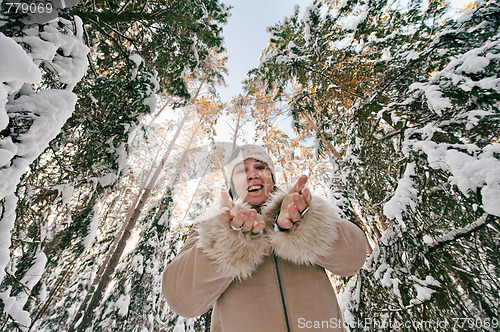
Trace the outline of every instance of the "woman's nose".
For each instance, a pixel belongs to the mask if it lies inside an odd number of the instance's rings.
[[[255,170],[251,170],[247,172],[247,177],[250,181],[250,179],[255,179],[259,177],[257,171]]]

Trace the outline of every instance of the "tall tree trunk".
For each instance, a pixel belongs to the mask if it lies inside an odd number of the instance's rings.
[[[328,152],[330,156],[334,157],[342,161],[342,157],[338,151],[334,148],[332,144],[325,139],[323,135],[318,133],[318,128],[314,122],[308,114],[304,113],[303,114],[304,118],[315,132],[319,134],[320,138]]]
[[[61,277],[59,277],[58,281],[55,283],[54,288],[45,302],[36,314],[32,319],[31,324],[28,330],[31,330],[37,321],[44,315],[51,304],[53,299],[55,298],[59,291],[61,287],[65,283],[69,276],[73,272],[74,266],[75,268],[76,257],[74,257],[69,265],[69,269],[65,270]]]
[[[243,125],[242,123],[241,125],[241,118],[243,118],[241,111],[241,110],[235,113],[237,113],[236,125],[233,131],[232,150],[233,151],[236,147],[236,143],[239,131]],[[223,177],[227,188],[229,188],[230,184],[230,179],[227,178],[226,172],[223,171]]]
[[[198,123],[196,125],[189,139],[187,146],[184,151],[182,156],[177,165],[175,174],[173,179],[174,179],[171,185],[175,186],[179,180],[181,171],[181,169],[183,169],[185,164],[187,160],[188,154],[191,149],[191,146],[198,131],[202,124],[202,119],[200,119]]]
[[[208,163],[207,165],[202,176],[198,182],[197,186],[186,209],[186,211],[183,218],[182,219],[182,224],[185,221],[190,210],[195,197],[196,197],[196,193],[197,193],[203,181],[210,166]]]
[[[99,304],[123,253],[128,240],[145,205],[151,194],[153,188],[162,171],[167,159],[172,151],[185,123],[191,114],[188,111],[183,118],[177,130],[155,172],[149,181],[142,195],[139,194],[136,199],[140,196],[139,202],[131,214],[129,213],[118,235],[117,233],[116,247],[111,250],[103,265],[101,267],[98,274],[95,279],[87,296],[80,307],[68,330],[73,332],[76,328],[79,331],[84,331],[90,326],[94,316],[94,310]],[[192,103],[197,97],[206,79],[206,75],[197,90],[191,101]],[[81,319],[81,323],[78,324]]]
[[[158,117],[165,109],[170,103],[172,101],[173,97],[174,96],[170,96],[170,98],[166,101],[162,107],[154,116],[150,121],[148,124],[150,124],[154,122]]]

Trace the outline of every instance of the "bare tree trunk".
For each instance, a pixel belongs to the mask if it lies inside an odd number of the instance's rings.
[[[239,131],[243,125],[241,123],[241,118],[243,117],[241,114],[241,112],[237,112],[236,125],[233,131],[232,149],[233,151],[236,147],[236,143]],[[226,174],[223,170],[223,177],[227,188],[229,188],[231,179],[228,179]]]
[[[236,146],[237,134],[240,128],[240,124],[241,116],[239,115],[238,114],[236,126],[234,131],[233,140],[232,145],[233,143],[233,150],[234,150]]]
[[[201,185],[202,181],[203,181],[210,166],[208,163],[207,165],[202,176],[198,182],[197,186],[192,196],[185,213],[183,218],[182,220],[182,224],[185,221],[190,210],[195,197],[196,197],[196,193],[197,193]]]
[[[121,230],[117,235],[116,243],[116,247],[111,250],[106,259],[94,281],[85,299],[82,303],[68,331],[73,331],[76,329],[79,331],[84,331],[90,326],[94,316],[94,310],[99,304],[123,253],[128,240],[145,205],[151,194],[153,188],[162,171],[167,159],[173,149],[182,129],[190,114],[188,112],[183,118],[177,130],[155,172],[149,181],[142,195],[136,196],[136,202],[140,196],[139,202],[133,211],[127,217]],[[192,101],[196,100],[207,76],[204,77]],[[81,323],[78,324],[81,319]]]
[[[200,119],[192,133],[186,148],[185,149],[182,156],[177,165],[175,174],[174,179],[171,185],[174,186],[176,185],[180,177],[181,170],[184,166],[187,160],[188,154],[191,148],[191,146],[198,131],[202,124],[202,120]]]
[[[75,267],[76,257],[74,257],[69,265],[69,267],[58,280],[55,284],[54,287],[49,296],[43,305],[37,313],[32,320],[29,330],[31,330],[37,321],[44,315],[52,301],[55,297],[59,291],[61,287],[65,282],[68,277],[73,271],[74,267]]]
[[[162,112],[163,112],[167,105],[169,105],[173,98],[173,96],[170,96],[170,97],[165,103],[162,107],[154,116],[149,123],[150,124],[155,121]]]
[[[320,138],[330,155],[342,161],[342,157],[338,151],[334,148],[332,144],[325,139],[323,135],[320,135]],[[314,131],[318,132],[318,128],[314,122],[310,117],[310,116],[304,113],[303,114],[303,115],[305,119]]]

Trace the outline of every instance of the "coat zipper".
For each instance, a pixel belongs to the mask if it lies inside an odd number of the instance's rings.
[[[284,313],[287,329],[288,332],[290,332],[291,331],[288,317],[287,311],[284,294],[281,281],[277,258],[275,254],[273,252],[273,255],[275,266],[276,273],[278,282],[281,299],[282,307]]]

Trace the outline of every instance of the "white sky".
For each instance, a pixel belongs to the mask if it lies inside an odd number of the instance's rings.
[[[221,0],[228,6],[232,6],[228,23],[224,28],[225,46],[226,50],[228,75],[225,79],[228,87],[217,87],[223,102],[230,102],[232,98],[242,92],[242,82],[247,76],[248,71],[259,65],[259,58],[263,49],[267,46],[269,38],[266,28],[280,22],[285,17],[291,16],[294,12],[295,5],[299,5],[301,13],[313,0]],[[232,142],[232,131],[227,125],[228,121],[222,116],[215,127],[216,133],[216,141]],[[254,135],[252,126],[247,126],[242,129],[245,134],[239,139],[236,144],[253,143]],[[284,124],[285,130],[291,132],[290,124]]]
[[[306,6],[310,4],[313,0],[222,0],[226,5],[234,7],[229,11],[231,15],[228,20],[228,24],[224,28],[224,36],[228,59],[227,66],[230,74],[225,78],[228,88],[220,87],[219,91],[224,102],[229,102],[231,98],[241,92],[241,81],[247,77],[247,72],[251,69],[257,67],[259,63],[258,59],[262,51],[268,43],[269,35],[266,31],[266,27],[271,26],[281,21],[286,16],[290,17],[293,13],[295,4],[299,5],[302,13]]]

